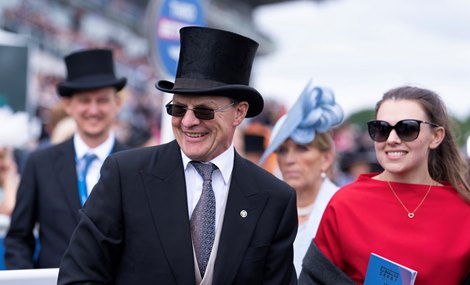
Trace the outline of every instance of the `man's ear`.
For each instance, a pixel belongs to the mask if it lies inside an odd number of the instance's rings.
[[[241,124],[245,118],[249,108],[249,106],[248,102],[244,101],[240,101],[234,108],[235,108],[235,112],[234,125],[237,126]]]

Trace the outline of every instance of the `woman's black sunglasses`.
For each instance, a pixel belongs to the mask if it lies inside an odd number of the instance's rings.
[[[172,101],[171,101],[165,106],[168,114],[175,117],[184,117],[184,116],[188,110],[192,110],[196,118],[203,120],[210,120],[214,119],[215,113],[216,112],[221,112],[236,104],[236,101],[233,101],[229,104],[216,109],[214,109],[206,107],[196,107],[191,109],[186,106],[177,104],[171,104]]]
[[[411,119],[406,119],[398,122],[393,126],[388,123],[389,122],[378,120],[374,120],[367,123],[368,127],[368,131],[370,136],[374,141],[379,142],[383,142],[387,140],[392,129],[394,129],[396,133],[401,140],[409,142],[415,140],[419,136],[420,130],[420,124],[428,124],[434,127],[439,127],[439,125],[426,121]]]

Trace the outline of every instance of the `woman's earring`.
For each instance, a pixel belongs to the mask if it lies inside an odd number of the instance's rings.
[[[327,176],[326,172],[322,170],[321,175],[322,180],[324,180]]]

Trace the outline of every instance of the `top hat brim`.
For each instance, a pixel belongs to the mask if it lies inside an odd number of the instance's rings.
[[[127,82],[127,78],[104,78],[95,77],[91,78],[84,78],[80,80],[70,81],[63,81],[58,84],[57,87],[58,94],[63,97],[69,97],[78,92],[108,87],[114,87],[118,91],[123,89]]]
[[[260,93],[255,89],[249,86],[241,84],[230,84],[218,86],[202,88],[176,88],[174,83],[164,80],[160,80],[154,86],[159,90],[168,93],[190,95],[199,95],[222,96],[232,98],[238,101],[248,101],[249,107],[246,117],[255,117],[262,112],[264,105],[264,101]]]

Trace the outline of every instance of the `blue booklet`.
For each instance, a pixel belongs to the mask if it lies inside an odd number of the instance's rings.
[[[417,274],[417,271],[414,270],[373,253],[371,253],[366,274],[364,285],[413,285],[415,282]]]

